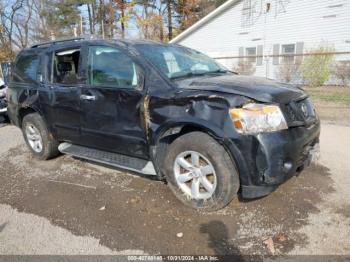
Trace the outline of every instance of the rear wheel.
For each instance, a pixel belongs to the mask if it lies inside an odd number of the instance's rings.
[[[58,147],[59,142],[55,140],[49,132],[47,128],[45,123],[42,118],[38,113],[32,113],[27,115],[23,118],[22,125],[22,129],[23,135],[27,145],[35,156],[40,159],[45,160],[49,159],[59,154]]]
[[[8,115],[6,114],[3,115],[4,121],[6,123],[10,123],[10,120]]]
[[[176,139],[170,146],[166,157],[164,163],[165,174],[170,187],[177,197],[180,200],[185,204],[194,208],[209,211],[213,211],[224,207],[232,200],[237,193],[239,188],[239,179],[238,172],[233,162],[224,147],[207,134],[200,132],[191,132]]]

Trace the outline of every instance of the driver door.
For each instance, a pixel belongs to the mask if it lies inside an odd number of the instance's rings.
[[[84,144],[88,146],[97,148],[108,151],[144,158],[148,158],[147,141],[145,133],[142,110],[144,96],[141,69],[133,60],[125,50],[114,47],[99,45],[101,46],[89,46],[87,66],[87,85],[82,89],[80,98],[83,115],[81,128]]]

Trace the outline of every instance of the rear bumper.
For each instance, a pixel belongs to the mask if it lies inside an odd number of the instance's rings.
[[[1,99],[0,100],[0,115],[8,114],[7,113],[7,103],[3,98]]]
[[[0,108],[0,115],[8,113],[7,112],[7,108]]]
[[[231,150],[239,169],[241,184],[241,194],[243,198],[255,198],[264,196],[275,190],[281,184],[297,173],[301,171],[310,164],[311,153],[319,142],[320,128],[320,123],[318,122],[309,127],[295,127],[285,130],[277,132],[261,134],[247,137],[230,142],[235,145],[236,150]]]

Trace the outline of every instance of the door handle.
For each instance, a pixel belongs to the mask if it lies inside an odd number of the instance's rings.
[[[95,101],[96,99],[96,97],[92,95],[80,95],[80,99],[82,100]]]

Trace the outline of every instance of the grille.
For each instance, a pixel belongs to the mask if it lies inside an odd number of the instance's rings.
[[[287,120],[290,120],[287,122],[292,122],[299,121],[301,120],[296,112],[294,112],[294,111],[290,104],[289,104],[285,106],[285,111]]]
[[[312,118],[315,117],[315,110],[313,105],[310,99],[308,98],[303,100],[302,100],[296,103],[299,111],[302,115],[304,119]]]
[[[283,110],[288,126],[296,126],[307,125],[315,122],[316,118],[316,115],[314,107],[310,99],[308,98],[295,102],[292,102],[284,106],[282,110]]]

